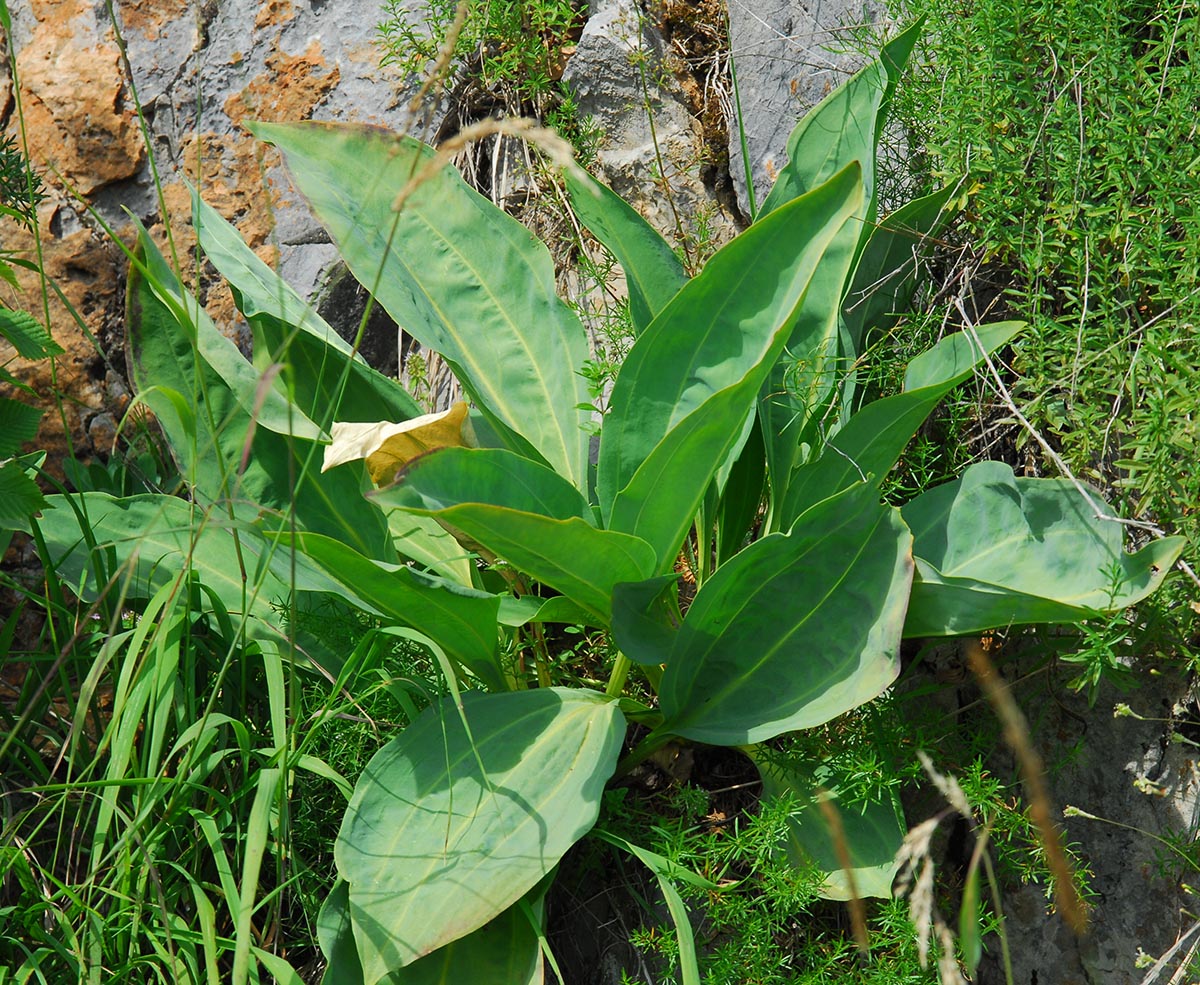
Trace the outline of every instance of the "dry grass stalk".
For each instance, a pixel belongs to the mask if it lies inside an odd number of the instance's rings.
[[[440,144],[435,154],[418,170],[397,195],[392,204],[393,211],[400,211],[405,203],[418,188],[451,162],[455,155],[469,144],[494,134],[500,134],[524,140],[535,145],[556,165],[569,171],[581,181],[589,181],[588,176],[576,162],[571,145],[555,132],[534,120],[522,117],[487,118],[464,128],[459,133]]]
[[[850,895],[847,904],[852,930],[861,956],[869,956],[870,950],[864,903],[859,892],[852,859],[839,812],[825,791],[818,791],[817,804],[829,829],[839,865],[845,873]]]
[[[980,645],[976,643],[967,647],[968,663],[1001,721],[1006,741],[1017,757],[1028,795],[1030,816],[1039,833],[1046,855],[1048,867],[1055,880],[1055,898],[1058,910],[1068,925],[1079,935],[1087,930],[1087,912],[1075,888],[1072,871],[1063,848],[1060,832],[1053,822],[1049,794],[1045,783],[1043,762],[1029,740],[1028,726],[1009,689],[1002,681]]]

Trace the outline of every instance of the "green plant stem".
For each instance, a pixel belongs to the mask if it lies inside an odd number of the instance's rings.
[[[625,684],[631,665],[631,660],[618,650],[614,664],[605,692],[610,698],[619,696]]]

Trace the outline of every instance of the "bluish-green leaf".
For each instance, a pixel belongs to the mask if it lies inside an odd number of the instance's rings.
[[[635,663],[653,665],[665,663],[674,644],[677,628],[673,621],[673,615],[678,612],[674,589],[679,579],[676,574],[666,574],[645,581],[619,584],[614,588],[612,626],[615,640],[622,653]]]
[[[362,774],[337,839],[335,857],[340,875],[348,881],[350,916],[366,985],[374,985],[394,969],[406,966],[489,923],[527,893],[595,823],[605,783],[614,770],[624,731],[624,719],[615,703],[591,691],[546,689],[495,695],[467,693],[462,699],[470,736],[449,701],[431,707],[372,759]]]
[[[873,332],[886,330],[908,307],[917,282],[919,259],[925,239],[936,234],[948,218],[947,205],[959,187],[956,183],[929,195],[906,203],[886,217],[869,233],[845,300],[844,320],[846,332],[855,351],[859,351],[866,336]]]
[[[618,375],[602,431],[597,487],[602,514],[622,519],[609,525],[642,535],[665,551],[681,521],[690,521],[717,469],[723,464],[743,432],[756,392],[786,342],[788,328],[827,246],[860,204],[861,186],[859,168],[854,163],[825,184],[754,225],[715,255],[701,274],[689,282],[632,347]],[[706,454],[682,435],[668,439],[675,427],[708,434]],[[633,502],[618,508],[615,501],[626,488]],[[713,400],[712,421],[703,416]],[[666,488],[664,475],[676,485]]]
[[[676,254],[657,231],[625,201],[600,182],[589,177],[586,181],[565,170],[564,177],[574,211],[583,223],[616,258],[625,272],[635,336],[642,332],[686,283],[687,277]]]
[[[504,435],[506,444],[521,453],[531,447],[576,487],[586,487],[587,442],[581,405],[589,403],[585,382],[578,373],[588,355],[584,330],[577,317],[555,294],[553,264],[547,250],[524,227],[467,186],[456,171],[445,167],[423,181],[397,213],[392,207],[398,194],[429,160],[433,150],[412,139],[367,126],[306,122],[289,124],[255,123],[251,131],[280,148],[294,181],[336,243],[348,267],[405,332],[445,357],[468,394]]]
[[[419,456],[397,475],[395,484],[372,495],[371,499],[386,505],[434,512],[465,503],[487,504],[563,520],[571,518],[590,519],[592,511],[580,492],[548,467],[503,449],[476,449],[450,447]]]
[[[380,979],[386,985],[457,985],[468,981],[475,985],[541,985],[543,978],[541,954],[537,935],[526,914],[518,904],[511,907],[483,927]],[[322,951],[328,963],[321,985],[363,985],[364,979],[350,920],[349,885],[343,880],[338,880],[322,907],[316,924]],[[544,896],[535,889],[536,898],[531,905],[535,916],[541,916]]]
[[[758,220],[825,181],[852,161],[861,161],[864,170],[865,201],[874,202],[876,148],[889,108],[892,95],[923,26],[923,18],[883,46],[878,58],[828,95],[801,120],[789,137],[787,144],[788,162],[782,169],[759,213]]]
[[[367,558],[341,542],[318,534],[300,533],[296,535],[297,548],[343,588],[342,595],[350,601],[378,614],[404,623],[432,638],[453,658],[468,668],[491,688],[502,689],[503,681],[498,655],[498,597],[466,588],[403,565],[388,564]]]
[[[332,421],[404,421],[424,413],[400,385],[369,367],[324,319],[246,245],[237,231],[218,213],[204,202],[193,188],[193,223],[205,254],[230,285],[237,306],[253,329],[255,361],[264,366],[271,361],[286,361],[292,395],[302,411],[327,430]]]
[[[897,676],[900,634],[912,576],[911,537],[896,510],[880,505],[875,490],[865,483],[807,511],[787,535],[773,534],[754,542],[705,581],[689,609],[667,663],[660,691],[664,732],[713,744],[738,745],[761,741],[787,731],[818,725],[877,696]]]
[[[827,771],[818,766],[812,770],[788,769],[762,755],[752,755],[763,782],[763,799],[785,797],[793,802],[796,811],[788,819],[788,833],[785,849],[791,862],[800,870],[814,863],[824,875],[821,893],[827,899],[846,900],[852,898],[850,878],[842,867],[842,857],[829,824],[817,801],[823,797],[831,800],[840,820],[845,849],[853,865],[854,888],[859,897],[891,898],[891,886],[897,871],[896,856],[907,832],[902,813],[891,792],[882,788],[872,800],[850,805],[838,801],[836,791],[822,790],[828,782]]]
[[[924,493],[905,506],[902,514],[913,531],[918,573],[904,630],[907,636],[957,635],[1000,626],[1047,622],[1072,622],[1131,606],[1157,589],[1184,547],[1184,540],[1178,536],[1154,541],[1133,555],[1123,551],[1124,526],[1115,520],[1101,518],[1097,512],[1109,513],[1109,506],[1092,490],[1086,498],[1070,480],[1017,478],[1004,463],[986,462],[971,466],[960,479]]]
[[[231,500],[250,503],[283,514],[292,513],[301,527],[333,536],[372,556],[394,558],[384,516],[362,499],[362,469],[348,465],[320,474],[321,448],[315,439],[321,432],[304,414],[261,377],[230,341],[222,336],[193,299],[184,293],[173,271],[143,230],[137,247],[144,262],[131,264],[128,287],[127,326],[131,375],[142,399],[155,414],[168,437],[181,471],[204,503]]]
[[[489,553],[514,565],[519,571],[567,596],[605,626],[610,622],[612,588],[619,582],[644,580],[654,573],[657,561],[652,547],[639,537],[596,528],[578,516],[563,520],[487,504],[467,503],[427,513]],[[379,496],[384,499],[392,494],[383,491]]]

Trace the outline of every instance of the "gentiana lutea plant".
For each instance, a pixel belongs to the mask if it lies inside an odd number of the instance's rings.
[[[446,167],[409,186],[435,152],[415,140],[374,128],[324,123],[255,123],[254,134],[280,150],[293,180],[354,274],[406,333],[446,358],[467,400],[443,415],[425,415],[397,383],[373,371],[195,195],[196,233],[255,333],[253,365],[223,338],[143,234],[128,285],[132,377],[172,444],[188,496],[58,496],[40,524],[54,564],[85,597],[103,590],[104,562],[121,561],[126,593],[152,594],[185,558],[203,586],[241,619],[244,636],[348,682],[353,671],[287,621],[287,612],[334,600],[400,625],[436,659],[449,689],[379,751],[358,779],[335,846],[338,875],[318,922],[330,983],[458,981],[505,984],[543,981],[543,902],[563,853],[589,833],[633,853],[656,873],[678,928],[682,980],[700,981],[691,930],[674,881],[699,878],[597,826],[605,785],[669,742],[739,746],[760,764],[767,792],[810,796],[815,777],[771,766],[761,742],[826,722],[877,697],[897,678],[902,638],[948,636],[1025,623],[1070,622],[1130,606],[1157,588],[1182,548],[1177,538],[1125,553],[1121,530],[1069,481],[1018,478],[1004,464],[982,463],[899,509],[883,503],[879,485],[936,403],[1020,331],[1015,322],[967,327],[911,361],[900,393],[873,401],[855,384],[868,338],[893,326],[914,289],[913,242],[940,225],[952,188],[879,216],[874,155],[892,92],[917,35],[912,27],[810,113],[788,140],[789,161],[753,223],[689,279],[669,246],[624,201],[582,174],[566,178],[577,215],[625,267],[636,338],[616,378],[591,464],[584,327],[556,293],[548,249]],[[888,895],[903,822],[890,795],[843,819],[859,894]],[[615,643],[603,690],[562,686],[540,627],[558,622],[604,630]],[[830,860],[828,838],[810,810],[794,828],[797,851]],[[832,862],[825,891],[844,898],[849,883]],[[686,608],[678,592],[683,567],[698,589]]]

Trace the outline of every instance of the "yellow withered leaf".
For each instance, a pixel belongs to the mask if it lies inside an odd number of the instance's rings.
[[[332,443],[325,448],[322,472],[349,461],[365,459],[371,479],[378,487],[391,483],[399,469],[420,454],[445,447],[473,447],[475,443],[468,417],[468,404],[460,401],[444,412],[425,415],[400,423],[383,422],[371,423],[338,422],[333,424],[331,431]]]

